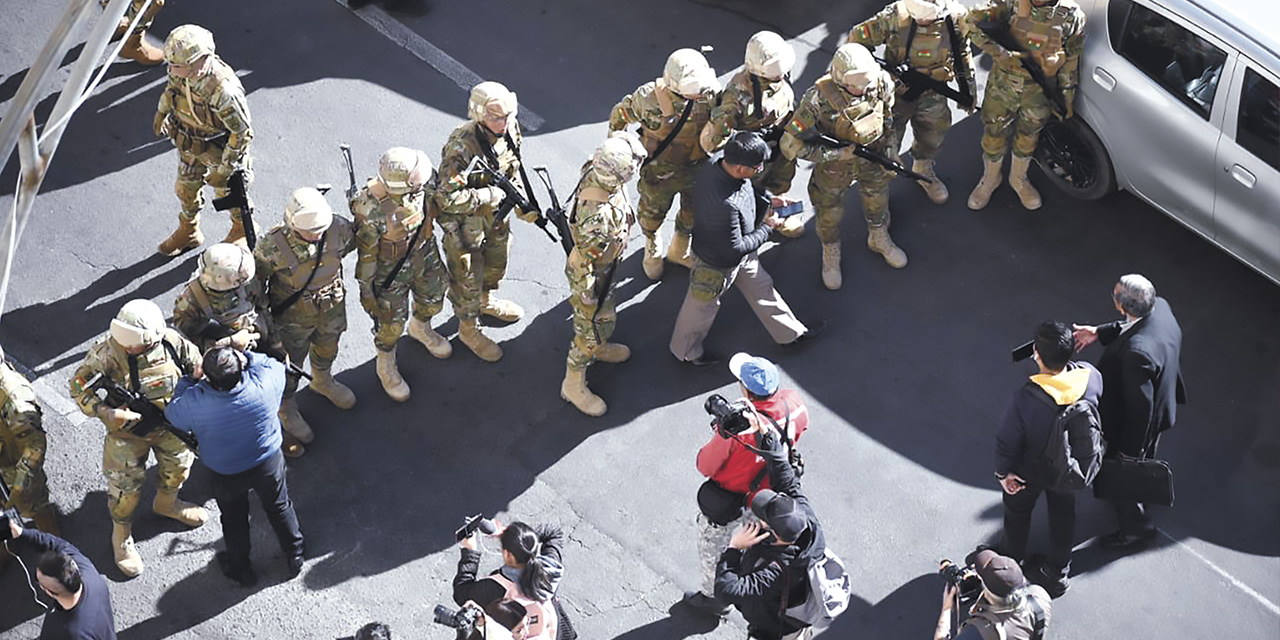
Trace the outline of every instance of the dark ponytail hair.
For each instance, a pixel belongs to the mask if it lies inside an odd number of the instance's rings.
[[[502,549],[512,554],[517,564],[524,565],[519,586],[521,592],[527,597],[536,598],[536,594],[553,591],[559,576],[558,563],[554,569],[548,566],[548,560],[543,553],[544,545],[560,541],[563,534],[559,528],[547,526],[540,526],[536,529],[523,522],[516,521],[509,524],[500,536]]]

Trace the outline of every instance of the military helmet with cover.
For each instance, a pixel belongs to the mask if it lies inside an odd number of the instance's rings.
[[[215,46],[212,33],[201,26],[190,24],[175,27],[166,38],[163,48],[164,60],[170,64],[187,65],[215,52]]]
[[[326,198],[318,189],[311,187],[303,187],[293,191],[285,208],[284,217],[287,225],[293,230],[307,233],[320,234],[327,230],[332,223],[333,217],[333,211]]]
[[[855,94],[859,94],[865,91],[881,74],[880,67],[868,49],[860,43],[848,43],[838,48],[834,56],[830,74],[833,80]]]
[[[627,131],[615,131],[597,148],[592,157],[592,167],[598,179],[607,186],[612,188],[630,181],[638,167],[647,154],[641,142],[634,133]]]
[[[231,243],[218,243],[208,248],[199,258],[199,282],[207,290],[222,292],[236,289],[255,276],[255,261],[246,249]]]
[[[692,98],[719,91],[720,87],[715,73],[701,52],[688,48],[681,48],[670,54],[664,67],[662,83],[668,89],[686,98]]]
[[[747,43],[744,65],[747,71],[753,75],[773,81],[779,80],[790,72],[795,62],[795,49],[777,33],[765,30],[754,34]]]
[[[420,190],[432,177],[434,173],[433,164],[425,152],[405,147],[394,147],[385,152],[381,157],[379,163],[378,178],[390,194],[402,195]]]
[[[486,81],[478,84],[470,90],[468,105],[468,117],[475,122],[483,122],[486,118],[499,119],[514,116],[518,108],[517,95],[502,84],[494,81]]]
[[[945,0],[904,0],[904,6],[907,13],[912,19],[921,22],[930,22],[935,21],[945,16],[946,11]]]
[[[110,324],[109,332],[112,339],[122,347],[129,349],[153,345],[163,337],[165,328],[165,321],[163,313],[155,303],[146,299],[135,299],[125,303]]]

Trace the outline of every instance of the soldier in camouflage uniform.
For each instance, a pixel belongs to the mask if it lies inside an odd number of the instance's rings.
[[[960,86],[968,89],[968,95],[976,97],[975,73],[968,38],[969,24],[965,19],[965,8],[951,0],[898,0],[849,31],[845,42],[862,44],[869,49],[885,44],[885,62],[894,67],[907,63],[913,69],[938,81],[946,83],[960,76]],[[933,203],[944,204],[949,196],[946,186],[936,175],[934,163],[951,123],[951,111],[947,96],[927,89],[910,101],[904,97],[910,88],[900,77],[897,81],[890,149],[896,157],[900,150],[906,127],[909,121],[915,134],[912,146],[913,171],[930,178],[933,182],[917,181]]]
[[[249,149],[253,134],[245,92],[233,69],[214,54],[214,41],[210,32],[196,25],[183,25],[174,29],[165,41],[164,53],[168,68],[168,82],[161,96],[154,124],[156,135],[169,137],[178,150],[180,162],[175,191],[182,205],[178,229],[159,245],[158,252],[170,257],[199,246],[204,240],[199,225],[200,212],[204,205],[203,187],[207,184],[213,187],[218,198],[229,194],[228,179],[235,170],[246,171],[246,189],[253,179]],[[232,226],[223,242],[245,242],[241,209],[231,209]]]
[[[610,131],[621,130],[633,123],[639,123],[641,139],[649,156],[640,171],[638,217],[645,239],[644,270],[649,279],[661,278],[664,266],[659,231],[676,195],[680,193],[680,208],[675,221],[675,233],[665,259],[689,268],[693,263],[689,248],[694,219],[690,201],[694,177],[708,156],[698,140],[715,104],[720,89],[715,73],[701,53],[692,49],[680,49],[669,55],[662,77],[641,86],[614,106],[609,117]],[[669,136],[672,142],[660,153],[659,147]]]
[[[789,191],[796,172],[796,160],[788,157],[778,149],[784,127],[795,109],[794,92],[788,80],[795,60],[794,49],[779,35],[770,31],[761,31],[752,36],[747,45],[744,68],[728,82],[700,135],[700,144],[708,156],[718,151],[735,131],[753,131],[761,134],[770,147],[770,157],[759,174],[751,180],[759,190],[765,190],[776,195],[784,195]],[[787,237],[795,238],[803,234],[804,227],[799,215],[793,215],[783,219],[777,231]]]
[[[890,267],[901,268],[907,264],[906,254],[894,243],[888,232],[891,218],[888,205],[889,187],[892,172],[878,164],[855,155],[853,144],[836,148],[822,143],[817,136],[824,135],[843,143],[857,142],[883,155],[890,155],[889,143],[894,99],[894,82],[888,72],[882,70],[865,47],[856,43],[842,45],[835,54],[830,73],[821,77],[804,95],[783,136],[781,147],[784,154],[815,162],[807,191],[816,213],[816,232],[822,244],[822,279],[827,289],[836,290],[842,286],[840,221],[844,214],[843,195],[856,178],[868,230],[868,248],[883,256]]]
[[[360,302],[374,322],[372,331],[377,352],[376,372],[386,393],[395,401],[402,402],[410,398],[410,389],[398,371],[395,347],[409,320],[410,296],[412,292],[412,320],[408,322],[408,334],[423,345],[433,356],[443,359],[452,356],[452,346],[431,325],[432,318],[442,310],[448,279],[431,224],[438,215],[430,200],[435,187],[432,163],[423,151],[395,146],[380,158],[378,175],[352,196],[349,206],[354,216],[358,259],[355,275],[360,287]]]
[[[459,126],[452,132],[443,149],[436,198],[439,207],[444,249],[450,277],[449,297],[459,322],[459,339],[481,359],[494,363],[503,356],[502,348],[480,331],[477,318],[482,314],[507,322],[519,321],[524,310],[514,302],[496,298],[493,294],[505,275],[509,256],[510,228],[508,218],[496,219],[496,213],[507,197],[490,176],[472,164],[478,157],[520,189],[528,190],[520,176],[522,135],[516,116],[518,105],[516,95],[500,83],[489,81],[478,84],[470,93],[468,104],[469,121]],[[528,222],[536,221],[540,213],[536,211],[519,211],[515,215]]]
[[[625,193],[625,188],[646,154],[640,140],[631,132],[615,132],[597,149],[592,158],[583,168],[583,176],[578,186],[570,220],[574,247],[567,259],[565,271],[571,291],[569,300],[573,311],[574,338],[569,351],[560,395],[586,415],[601,416],[607,411],[607,404],[587,388],[585,377],[587,368],[595,360],[617,364],[630,358],[628,346],[608,341],[616,325],[615,299],[613,293],[614,276],[635,219],[635,212]]]
[[[348,220],[334,215],[325,197],[316,188],[295,189],[285,209],[284,223],[273,227],[257,245],[255,251],[255,278],[266,291],[275,333],[289,359],[299,366],[309,357],[312,379],[309,387],[343,409],[350,409],[356,402],[354,392],[332,377],[331,368],[337,354],[340,336],[346,330],[345,293],[342,277],[342,258],[356,249],[354,226]],[[292,421],[306,426],[294,399],[300,377],[288,374],[281,411]]]
[[[150,27],[156,14],[163,8],[166,0],[151,0],[144,13],[143,6],[147,0],[133,0],[121,18],[112,40],[118,40],[128,33],[129,35],[120,52],[120,57],[148,66],[159,65],[164,59],[162,51],[149,44],[146,39],[146,32]],[[131,33],[128,27],[139,13],[143,12],[136,27]],[[109,0],[101,0],[100,4],[103,8],[107,7]]]
[[[982,103],[984,174],[968,199],[969,209],[983,209],[1002,180],[1002,164],[1012,134],[1013,148],[1009,182],[1025,209],[1036,210],[1042,205],[1041,196],[1027,178],[1027,172],[1042,129],[1054,111],[1051,100],[1023,67],[1020,59],[1027,56],[1042,69],[1049,81],[1064,97],[1067,109],[1064,119],[1071,117],[1078,84],[1078,69],[1085,38],[1085,13],[1073,0],[992,0],[969,11],[970,23],[991,23],[1007,28],[1013,40],[1021,44],[1024,52],[1009,52],[976,28],[972,34],[974,42],[994,59]]]
[[[136,299],[125,304],[111,324],[109,334],[96,340],[70,381],[70,395],[86,415],[98,417],[107,428],[103,457],[103,471],[108,483],[108,508],[113,521],[112,546],[115,562],[124,574],[131,577],[140,574],[144,567],[131,535],[131,525],[146,475],[146,462],[150,452],[156,456],[159,484],[152,509],[156,514],[171,518],[191,527],[199,527],[208,519],[205,509],[178,499],[177,494],[188,476],[195,457],[187,445],[167,430],[158,427],[145,435],[135,435],[129,430],[142,416],[126,408],[111,408],[88,386],[95,375],[101,374],[117,384],[141,394],[161,410],[171,401],[175,386],[182,375],[200,377],[201,354],[195,346],[165,324],[162,311],[150,300]]]
[[[0,474],[11,493],[11,502],[0,504],[0,508],[14,508],[24,517],[34,519],[36,528],[58,536],[57,512],[50,502],[44,464],[47,442],[42,426],[42,414],[32,385],[4,359],[4,353],[0,350]],[[10,554],[0,552],[0,567]]]

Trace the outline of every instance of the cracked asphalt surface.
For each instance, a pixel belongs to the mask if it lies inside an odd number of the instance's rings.
[[[336,372],[360,397],[352,412],[338,411],[307,390],[299,398],[318,439],[288,472],[310,556],[302,576],[291,581],[263,519],[254,512],[254,561],[263,582],[241,590],[208,566],[222,534],[216,521],[190,532],[141,508],[135,530],[148,571],[127,581],[113,567],[100,465],[102,425],[81,415],[65,394],[68,376],[123,302],[152,297],[166,310],[195,268],[194,253],[167,261],[152,252],[173,226],[175,153],[150,130],[164,70],[120,63],[70,124],[18,252],[0,343],[36,379],[51,443],[46,465],[66,536],[107,571],[121,638],[338,638],[377,618],[403,638],[452,637],[430,621],[433,605],[448,602],[457,556],[450,533],[470,513],[557,524],[568,534],[563,598],[583,639],[742,638],[746,625],[736,613],[717,627],[672,605],[697,583],[694,453],[708,435],[702,401],[710,392],[737,393],[723,367],[692,371],[675,363],[665,349],[688,275],[676,266],[656,285],[642,275],[636,241],[620,271],[618,340],[633,347],[632,362],[592,367],[590,384],[611,406],[605,418],[587,419],[557,397],[571,332],[561,251],[532,226],[517,222],[510,271],[501,291],[529,312],[522,322],[488,329],[508,354],[494,366],[462,350],[439,362],[410,340],[398,352],[414,398],[402,406],[388,400],[374,377],[370,322],[353,300]],[[819,283],[819,247],[813,235],[767,248],[762,260],[801,319],[828,319],[821,341],[795,353],[774,347],[737,294],[729,295],[707,347],[724,355],[743,349],[773,359],[809,402],[814,426],[802,443],[808,465],[804,482],[834,548],[852,571],[855,601],[825,637],[925,638],[933,631],[941,584],[933,574],[939,557],[958,558],[1000,530],[1000,492],[991,477],[992,435],[1006,400],[1029,371],[1006,358],[1041,318],[1104,322],[1113,314],[1108,295],[1118,274],[1142,271],[1172,304],[1186,335],[1183,364],[1192,397],[1161,446],[1178,476],[1178,506],[1155,512],[1163,536],[1143,553],[1121,556],[1090,545],[1114,524],[1104,506],[1082,495],[1072,591],[1055,604],[1052,638],[1275,638],[1280,631],[1280,335],[1280,289],[1127,193],[1094,204],[1068,200],[1043,183],[1045,209],[1028,214],[1004,188],[981,215],[966,210],[963,197],[980,176],[978,121],[958,122],[937,165],[954,198],[937,208],[905,180],[893,184],[894,238],[912,256],[909,268],[895,272],[860,247],[865,234],[856,202],[847,206],[845,289],[832,294]],[[747,37],[763,27],[781,32],[797,46],[796,86],[803,91],[822,73],[843,30],[880,8],[875,2],[660,1],[624,6],[578,0],[471,4],[438,0],[429,14],[402,24],[482,77],[504,81],[544,122],[527,136],[525,158],[550,168],[563,194],[580,163],[604,135],[608,110],[620,97],[659,74],[667,53],[681,46],[713,45],[709,60],[723,74],[737,66]],[[337,143],[352,143],[359,178],[373,173],[380,152],[396,144],[422,147],[435,159],[449,131],[464,118],[466,94],[458,85],[333,1],[173,2],[157,18],[155,33],[192,21],[213,30],[220,54],[243,76],[254,118],[255,198],[261,225],[276,224],[290,190],[310,183],[346,184]],[[0,106],[11,98],[62,9],[60,3],[0,2]],[[0,639],[35,637],[41,620],[17,569],[0,574]],[[198,463],[182,495],[216,510],[206,472]],[[17,156],[0,175],[0,209],[11,207]],[[205,233],[220,238],[227,218],[206,212]],[[447,310],[436,321],[450,337],[457,325]],[[1047,543],[1039,514],[1032,546]],[[805,167],[792,194],[804,198]]]

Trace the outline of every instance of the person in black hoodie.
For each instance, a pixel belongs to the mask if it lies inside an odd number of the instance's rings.
[[[1070,361],[1076,345],[1071,328],[1061,322],[1045,321],[1035,331],[1033,356],[1039,371],[1010,398],[997,433],[995,462],[996,475],[1003,489],[1004,519],[1003,541],[998,545],[1001,553],[1021,563],[1025,560],[1033,511],[1041,493],[1046,495],[1049,521],[1050,550],[1044,562],[1028,568],[1031,579],[1044,587],[1053,598],[1061,597],[1067,590],[1075,523],[1075,493],[1055,491],[1047,487],[1047,479],[1041,477],[1041,458],[1063,408],[1082,399],[1096,407],[1103,392],[1103,379],[1098,370],[1088,363]]]
[[[778,434],[755,415],[749,414],[757,433],[761,456],[765,457],[772,489],[758,491],[751,504],[752,512],[761,522],[745,524],[736,531],[718,562],[715,585],[715,598],[734,605],[748,622],[749,637],[761,640],[804,640],[810,637],[811,627],[783,614],[784,609],[804,602],[809,594],[808,567],[824,555],[825,541],[821,527],[780,442]]]

